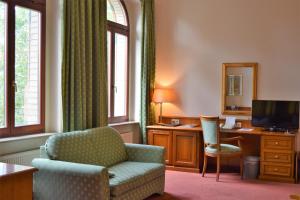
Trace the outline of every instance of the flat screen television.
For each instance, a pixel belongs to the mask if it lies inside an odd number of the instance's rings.
[[[260,100],[252,100],[252,126],[257,127],[263,127],[267,129],[271,129],[273,131],[282,131],[299,129],[299,101],[282,101]]]

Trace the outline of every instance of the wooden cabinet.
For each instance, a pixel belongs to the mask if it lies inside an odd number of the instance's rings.
[[[295,146],[295,138],[292,136],[267,136],[263,135],[261,139],[261,154],[260,175],[260,179],[269,180],[289,182],[295,182],[294,168],[295,158],[294,152]]]
[[[148,143],[154,145],[165,147],[165,160],[166,164],[171,165],[172,163],[172,133],[171,131],[155,130],[149,130],[148,133]]]
[[[11,200],[32,200],[33,185],[33,181],[32,179],[33,173],[38,170],[37,169],[32,167],[28,167],[19,165],[0,163],[0,199]]]
[[[173,162],[174,166],[191,167],[195,168],[196,166],[197,168],[197,160],[198,162],[197,155],[197,149],[198,145],[197,144],[197,134],[193,132],[173,131]]]
[[[159,129],[159,127],[155,128],[156,127],[148,128],[148,144],[153,145],[162,146],[166,148],[165,158],[168,169],[171,169],[185,171],[199,172],[199,132],[191,130],[182,130],[170,127],[170,128]]]

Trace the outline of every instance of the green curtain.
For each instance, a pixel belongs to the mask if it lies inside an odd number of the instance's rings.
[[[154,9],[154,0],[141,0],[142,10],[142,55],[141,78],[141,117],[140,122],[141,120],[141,128],[143,143],[147,143],[146,126],[155,123],[155,117],[154,106],[151,102],[151,100],[155,84],[155,32]]]
[[[107,125],[108,118],[107,109],[107,67],[106,44],[106,0],[64,0],[64,11],[63,52],[62,75],[62,93],[63,115],[63,130],[66,131],[80,130]]]

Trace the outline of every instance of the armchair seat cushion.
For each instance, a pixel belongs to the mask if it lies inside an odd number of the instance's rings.
[[[235,153],[242,152],[241,148],[240,147],[229,144],[220,144],[220,153],[225,154]],[[218,150],[216,146],[208,146],[205,148],[205,152],[213,154],[217,154],[218,152]]]
[[[109,168],[109,171],[114,174],[114,177],[110,178],[109,182],[111,191],[111,196],[119,196],[128,191],[131,190],[138,188],[138,187],[143,185],[150,181],[151,181],[159,177],[164,175],[165,171],[165,167],[163,164],[157,163],[148,163],[136,162],[132,162],[126,161],[128,162],[123,162],[113,166]]]

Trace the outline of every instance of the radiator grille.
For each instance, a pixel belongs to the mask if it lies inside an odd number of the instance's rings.
[[[39,157],[39,149],[34,150],[28,151],[27,151],[19,153],[11,154],[3,156],[0,157],[0,162],[8,163],[12,164],[16,164],[30,166],[33,159]]]

